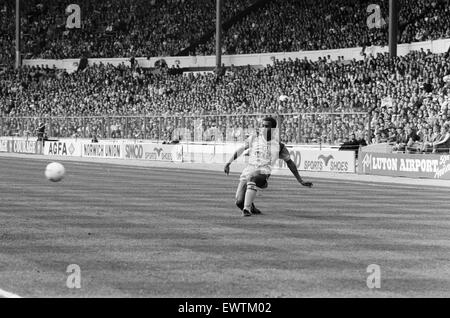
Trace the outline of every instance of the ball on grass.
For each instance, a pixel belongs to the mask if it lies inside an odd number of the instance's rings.
[[[55,162],[51,162],[53,163],[48,164],[45,171],[45,175],[47,179],[53,182],[57,182],[61,181],[64,177],[65,173],[65,169],[63,165],[59,163]]]

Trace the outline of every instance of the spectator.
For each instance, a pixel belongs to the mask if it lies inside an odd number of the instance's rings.
[[[421,144],[420,140],[421,140],[419,136],[413,128],[409,127],[407,129],[407,139],[408,141],[405,149],[407,154],[408,153],[415,153],[420,152],[421,147],[423,142],[423,140]]]
[[[342,151],[354,151],[356,159],[358,159],[358,154],[360,147],[368,146],[362,134],[361,133],[358,139],[357,139],[355,134],[351,133],[349,140],[343,143],[340,148],[339,150]]]
[[[441,134],[440,131],[441,131],[440,127],[436,125],[433,128],[432,134],[430,135],[429,140],[425,140],[424,143],[423,148],[423,152],[428,153],[432,153],[433,151],[433,145],[438,142],[441,138]]]
[[[425,153],[429,152],[428,151],[429,145],[431,144],[432,134],[432,129],[428,128],[429,127],[423,126],[419,134],[420,141],[421,141],[419,146],[418,148],[418,152]]]
[[[441,139],[433,144],[433,153],[448,153],[450,149],[450,123],[446,123],[442,128],[441,135]]]
[[[406,148],[406,146],[409,140],[408,136],[405,134],[401,128],[398,128],[397,131],[397,137],[394,144],[392,149],[393,149],[394,152],[404,152]]]
[[[395,127],[391,126],[389,129],[387,141],[390,144],[395,143],[397,134],[396,135]]]
[[[388,141],[388,135],[386,131],[384,130],[383,129],[380,133],[379,143],[387,143]]]
[[[348,140],[342,144],[339,150],[350,150],[355,151],[353,150],[358,150],[359,148],[360,143],[359,142],[356,138],[355,134],[351,132],[350,136],[349,140]]]

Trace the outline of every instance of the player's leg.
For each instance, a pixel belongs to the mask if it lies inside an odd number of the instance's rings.
[[[244,208],[244,204],[247,187],[247,182],[248,181],[244,180],[239,183],[236,193],[236,206],[242,211]],[[262,212],[257,208],[256,207],[254,203],[253,202],[251,209],[251,213],[257,215],[262,214]]]
[[[249,178],[252,174],[254,172],[254,168],[250,166],[247,166],[242,172],[240,178],[240,182],[238,186],[238,188],[236,192],[236,204],[242,212],[244,217],[245,216],[251,216],[251,214],[250,210],[246,210],[244,209],[245,203],[245,198],[247,190],[247,184],[249,180]]]
[[[245,196],[244,205],[244,215],[247,212],[251,213],[251,207],[255,199],[257,194],[257,190],[256,183],[252,181],[249,181],[247,184],[247,188]]]
[[[254,208],[254,214],[258,214],[261,212],[255,208],[254,207],[254,202],[257,194],[257,190],[267,188],[267,185],[268,175],[259,173],[258,171],[250,176],[249,180],[247,183],[247,188],[245,196],[244,205],[244,215],[246,210],[252,212],[252,208]]]
[[[241,180],[238,186],[236,193],[236,204],[238,208],[242,211],[244,208],[244,204],[245,196],[247,188],[247,180]]]

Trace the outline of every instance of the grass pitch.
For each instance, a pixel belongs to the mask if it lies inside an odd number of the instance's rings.
[[[438,188],[313,179],[315,187],[311,189],[300,187],[293,177],[271,177],[268,189],[258,196],[256,204],[265,214],[244,219],[233,203],[238,174],[227,177],[221,172],[130,167],[105,164],[64,162],[68,174],[62,183],[49,183],[43,175],[47,160],[0,158],[0,289],[26,297],[450,297],[450,201],[448,189]],[[69,275],[66,271],[69,264],[77,264],[81,270],[81,289],[70,289],[65,285]],[[381,267],[381,289],[367,288],[367,268],[372,263]]]

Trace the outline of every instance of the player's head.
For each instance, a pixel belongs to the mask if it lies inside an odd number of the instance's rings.
[[[261,128],[263,136],[269,141],[272,139],[272,129],[274,129],[277,127],[277,123],[275,119],[271,117],[266,117],[262,120],[261,124],[262,126]]]
[[[263,128],[270,128],[275,129],[277,127],[277,123],[275,119],[269,116],[270,117],[265,117],[262,121]]]

